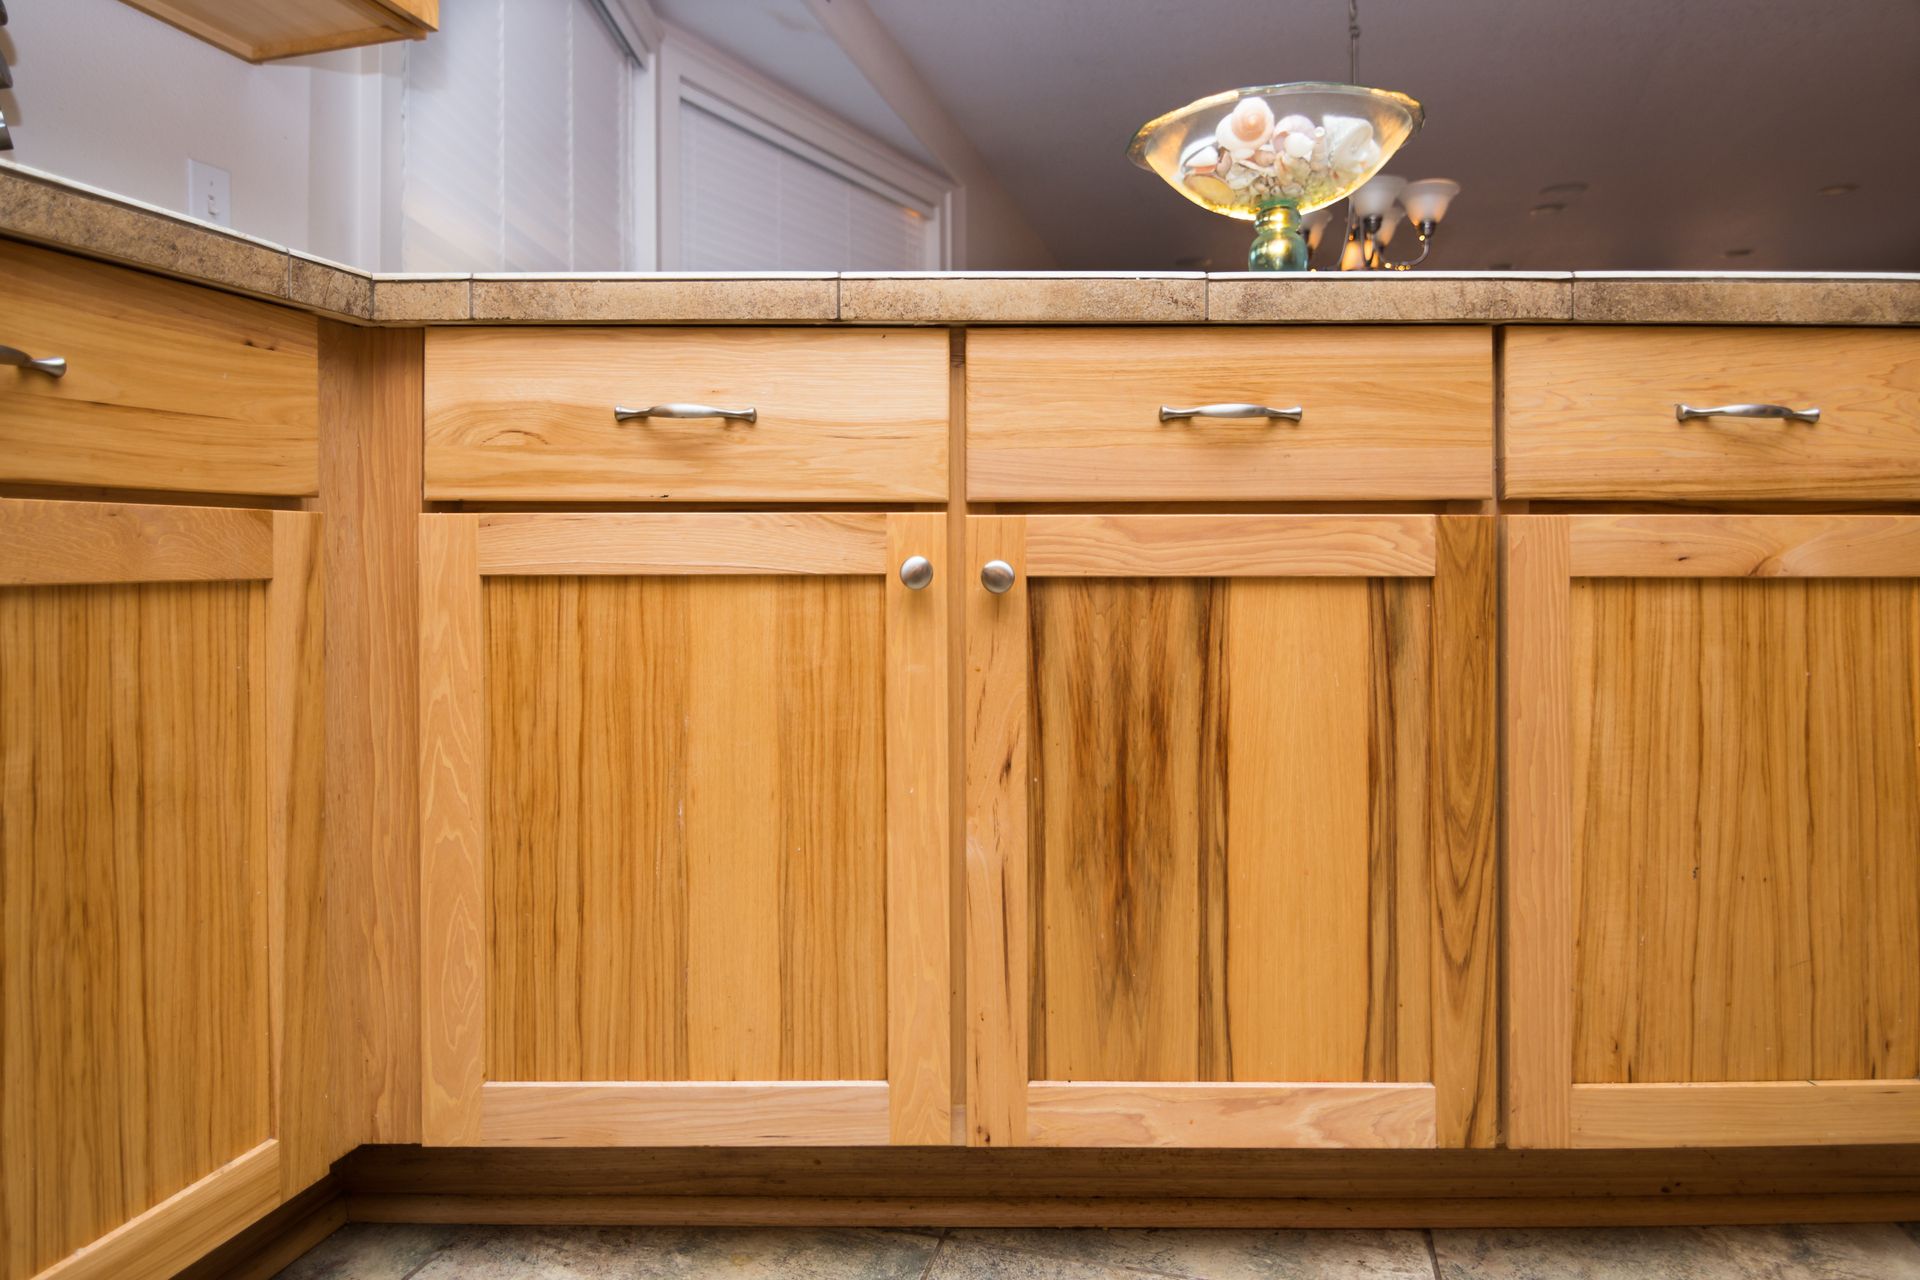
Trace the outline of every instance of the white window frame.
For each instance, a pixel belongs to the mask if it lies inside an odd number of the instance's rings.
[[[945,270],[950,256],[949,228],[956,189],[948,179],[780,86],[697,37],[667,23],[653,66],[656,95],[656,197],[657,261],[662,271],[683,271],[680,167],[683,108],[701,109],[886,198],[920,213],[930,223],[923,270]]]

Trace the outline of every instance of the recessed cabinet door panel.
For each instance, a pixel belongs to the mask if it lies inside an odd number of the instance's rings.
[[[970,583],[969,895],[971,1140],[981,1145],[1430,1146],[1492,1142],[1491,531],[1484,520],[1434,517],[1033,517],[976,519],[969,569],[1003,559],[1020,580],[998,597]],[[983,950],[999,929],[1018,930],[1016,947]]]
[[[677,514],[426,516],[425,812],[428,958],[428,1141],[491,1144],[923,1143],[949,1141],[943,596],[910,589],[890,570],[915,553],[941,564],[942,516]]]
[[[1511,548],[1513,765],[1523,783],[1513,795],[1515,1137],[1523,1146],[1750,1145],[1920,1139],[1920,621],[1920,518],[1879,516],[1687,517],[1516,517]]]
[[[0,501],[0,612],[0,994],[7,1031],[0,1066],[0,1272],[7,1276],[167,1276],[323,1174],[333,1155],[326,1132],[319,895],[320,718],[316,516],[284,512]]]

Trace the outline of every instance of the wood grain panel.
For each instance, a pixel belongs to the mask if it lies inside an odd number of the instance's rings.
[[[1428,780],[1431,589],[1422,580],[1308,579],[1072,579],[1044,580],[1030,589],[1033,782],[1030,789],[1031,1051],[1034,1076],[1062,1080],[1206,1081],[1422,1079],[1428,1074]]]
[[[1479,498],[1492,495],[1492,341],[1485,328],[1108,328],[980,329],[968,335],[968,497],[976,501]],[[1161,423],[1160,407],[1247,401],[1305,410],[1300,423],[1207,419]]]
[[[1094,515],[1042,515],[1027,517],[1028,571],[1041,576],[1193,576],[1220,578],[1241,576],[1426,577],[1434,570],[1434,517],[1419,515],[1347,516],[1332,522],[1323,516],[1163,515],[1146,521],[1137,517]]]
[[[433,328],[427,337],[427,497],[437,499],[699,500],[944,501],[947,496],[948,341],[944,331],[895,329],[509,328]],[[616,424],[613,408],[685,401],[758,410],[757,422],[658,419]]]
[[[1888,1080],[1576,1085],[1572,1092],[1573,1139],[1582,1147],[1688,1147],[1692,1146],[1833,1145],[1920,1141],[1920,1079]]]
[[[489,1080],[848,1080],[885,1078],[885,814],[883,589],[878,579],[818,576],[802,578],[493,578],[485,587],[488,751]]]
[[[485,1077],[489,990],[485,856],[487,836],[487,731],[484,696],[484,621],[477,546],[477,517],[466,515],[419,516],[420,577],[419,776],[421,1044],[421,1139],[430,1144],[469,1144],[479,1139],[479,1094]]]
[[[1505,624],[1503,699],[1506,878],[1505,900],[1507,1143],[1519,1147],[1562,1147],[1570,1142],[1569,1106],[1573,1052],[1573,930],[1575,886],[1572,869],[1574,793],[1571,620],[1568,517],[1519,516],[1507,518],[1504,550]]]
[[[275,1114],[269,1032],[267,797],[259,762],[267,718],[257,681],[264,662],[266,589],[256,583],[30,587],[0,591],[0,847],[4,852],[3,902],[4,1099],[0,1099],[8,1276],[31,1275],[267,1141]]]
[[[1920,516],[1862,514],[1843,517],[1779,515],[1583,515],[1571,517],[1572,573],[1579,577],[1767,578],[1920,576]]]
[[[480,567],[485,574],[764,574],[877,573],[885,571],[887,515],[875,513],[542,513],[483,514],[480,518]]]
[[[7,316],[6,342],[37,357],[64,356],[69,368],[59,380],[21,368],[0,367],[0,480],[68,485],[302,496],[316,492],[317,374],[316,319],[309,314],[10,241],[0,242],[0,299]]]
[[[1079,1147],[1201,1147],[1221,1149],[1276,1146],[1347,1149],[1429,1147],[1435,1143],[1435,1099],[1431,1084],[1376,1085],[1330,1084],[1310,1085],[1122,1084],[1035,1081],[1028,1096],[1029,1140],[1033,1145]]]
[[[1895,329],[1519,327],[1506,334],[1504,480],[1506,496],[1536,498],[1768,500],[1772,499],[1895,500],[1920,498],[1920,440],[1912,426],[1920,416],[1920,335]],[[1676,422],[1676,403],[1702,407],[1752,401],[1821,408],[1819,423],[1723,418]]]
[[[817,1083],[761,1082],[728,1083],[490,1084],[482,1092],[482,1137],[489,1145],[538,1146],[880,1145],[890,1140],[889,1085],[883,1081],[829,1081]]]
[[[264,510],[12,499],[0,500],[0,586],[263,579],[273,574],[273,513]]]
[[[1731,581],[1581,580],[1573,590],[1577,877],[1575,1080],[1598,1083],[1910,1078],[1920,1071],[1920,875],[1911,853],[1920,843],[1920,735],[1913,708],[1920,693],[1920,586],[1893,580]]]
[[[1500,740],[1496,653],[1499,629],[1497,520],[1483,517],[1451,516],[1439,518],[1433,598],[1431,687],[1433,750],[1431,787],[1432,1078],[1435,1084],[1439,1146],[1492,1147],[1500,1134],[1497,964],[1499,904],[1497,748]]]
[[[1027,1132],[1025,1109],[1030,1057],[1029,812],[1029,594],[1025,570],[1024,517],[981,517],[968,520],[965,571],[971,581],[966,596],[964,854],[965,997],[967,1014],[966,1134],[969,1147],[1020,1145]],[[972,586],[982,565],[998,558],[1016,571],[1012,589],[998,596]]]
[[[330,971],[338,1027],[333,1043],[338,1152],[364,1142],[418,1142],[421,1133],[420,902],[420,520],[422,338],[420,332],[321,324],[321,432],[320,505],[326,514],[327,848]]]
[[[888,564],[897,566],[918,554],[932,563],[936,580],[920,590],[909,589],[896,572],[886,575],[886,800],[887,1044],[891,1141],[897,1144],[944,1145],[953,1141],[953,1002],[951,992],[951,880],[949,595],[944,577],[957,571],[957,561],[947,556],[947,515],[931,513],[893,515],[888,518]]]

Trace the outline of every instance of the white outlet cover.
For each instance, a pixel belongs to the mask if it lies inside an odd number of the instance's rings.
[[[231,176],[228,170],[200,161],[188,159],[188,194],[187,213],[192,217],[226,227],[232,227],[231,200]]]

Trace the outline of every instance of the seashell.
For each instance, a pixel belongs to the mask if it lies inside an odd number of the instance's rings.
[[[1235,193],[1233,189],[1216,177],[1209,174],[1194,173],[1186,177],[1185,182],[1186,186],[1205,201],[1218,205],[1234,203]]]
[[[1238,157],[1250,156],[1256,148],[1258,143],[1241,139],[1232,129],[1232,116],[1222,117],[1215,130],[1215,141],[1220,150]]]
[[[1277,158],[1275,150],[1267,148],[1262,148],[1255,151],[1251,158],[1253,164],[1261,168],[1270,169],[1274,167]]]
[[[1310,134],[1303,132],[1294,132],[1286,135],[1284,149],[1289,157],[1298,158],[1306,158],[1312,154],[1317,142]]]
[[[1347,169],[1365,166],[1355,163],[1366,147],[1373,146],[1376,157],[1379,149],[1373,142],[1372,125],[1366,120],[1353,117],[1329,115],[1325,121],[1328,137],[1330,163],[1337,169]]]
[[[1295,113],[1282,118],[1275,124],[1273,132],[1277,135],[1283,133],[1313,133],[1316,127],[1309,117]]]
[[[1207,145],[1190,154],[1183,162],[1183,169],[1190,174],[1212,174],[1219,165],[1222,157],[1218,147]]]
[[[1224,175],[1224,179],[1227,185],[1237,191],[1247,189],[1260,175],[1249,166],[1236,164],[1233,168]]]
[[[1274,128],[1273,112],[1263,98],[1245,98],[1240,101],[1226,119],[1232,135],[1243,142],[1252,145],[1263,143],[1271,136]]]

